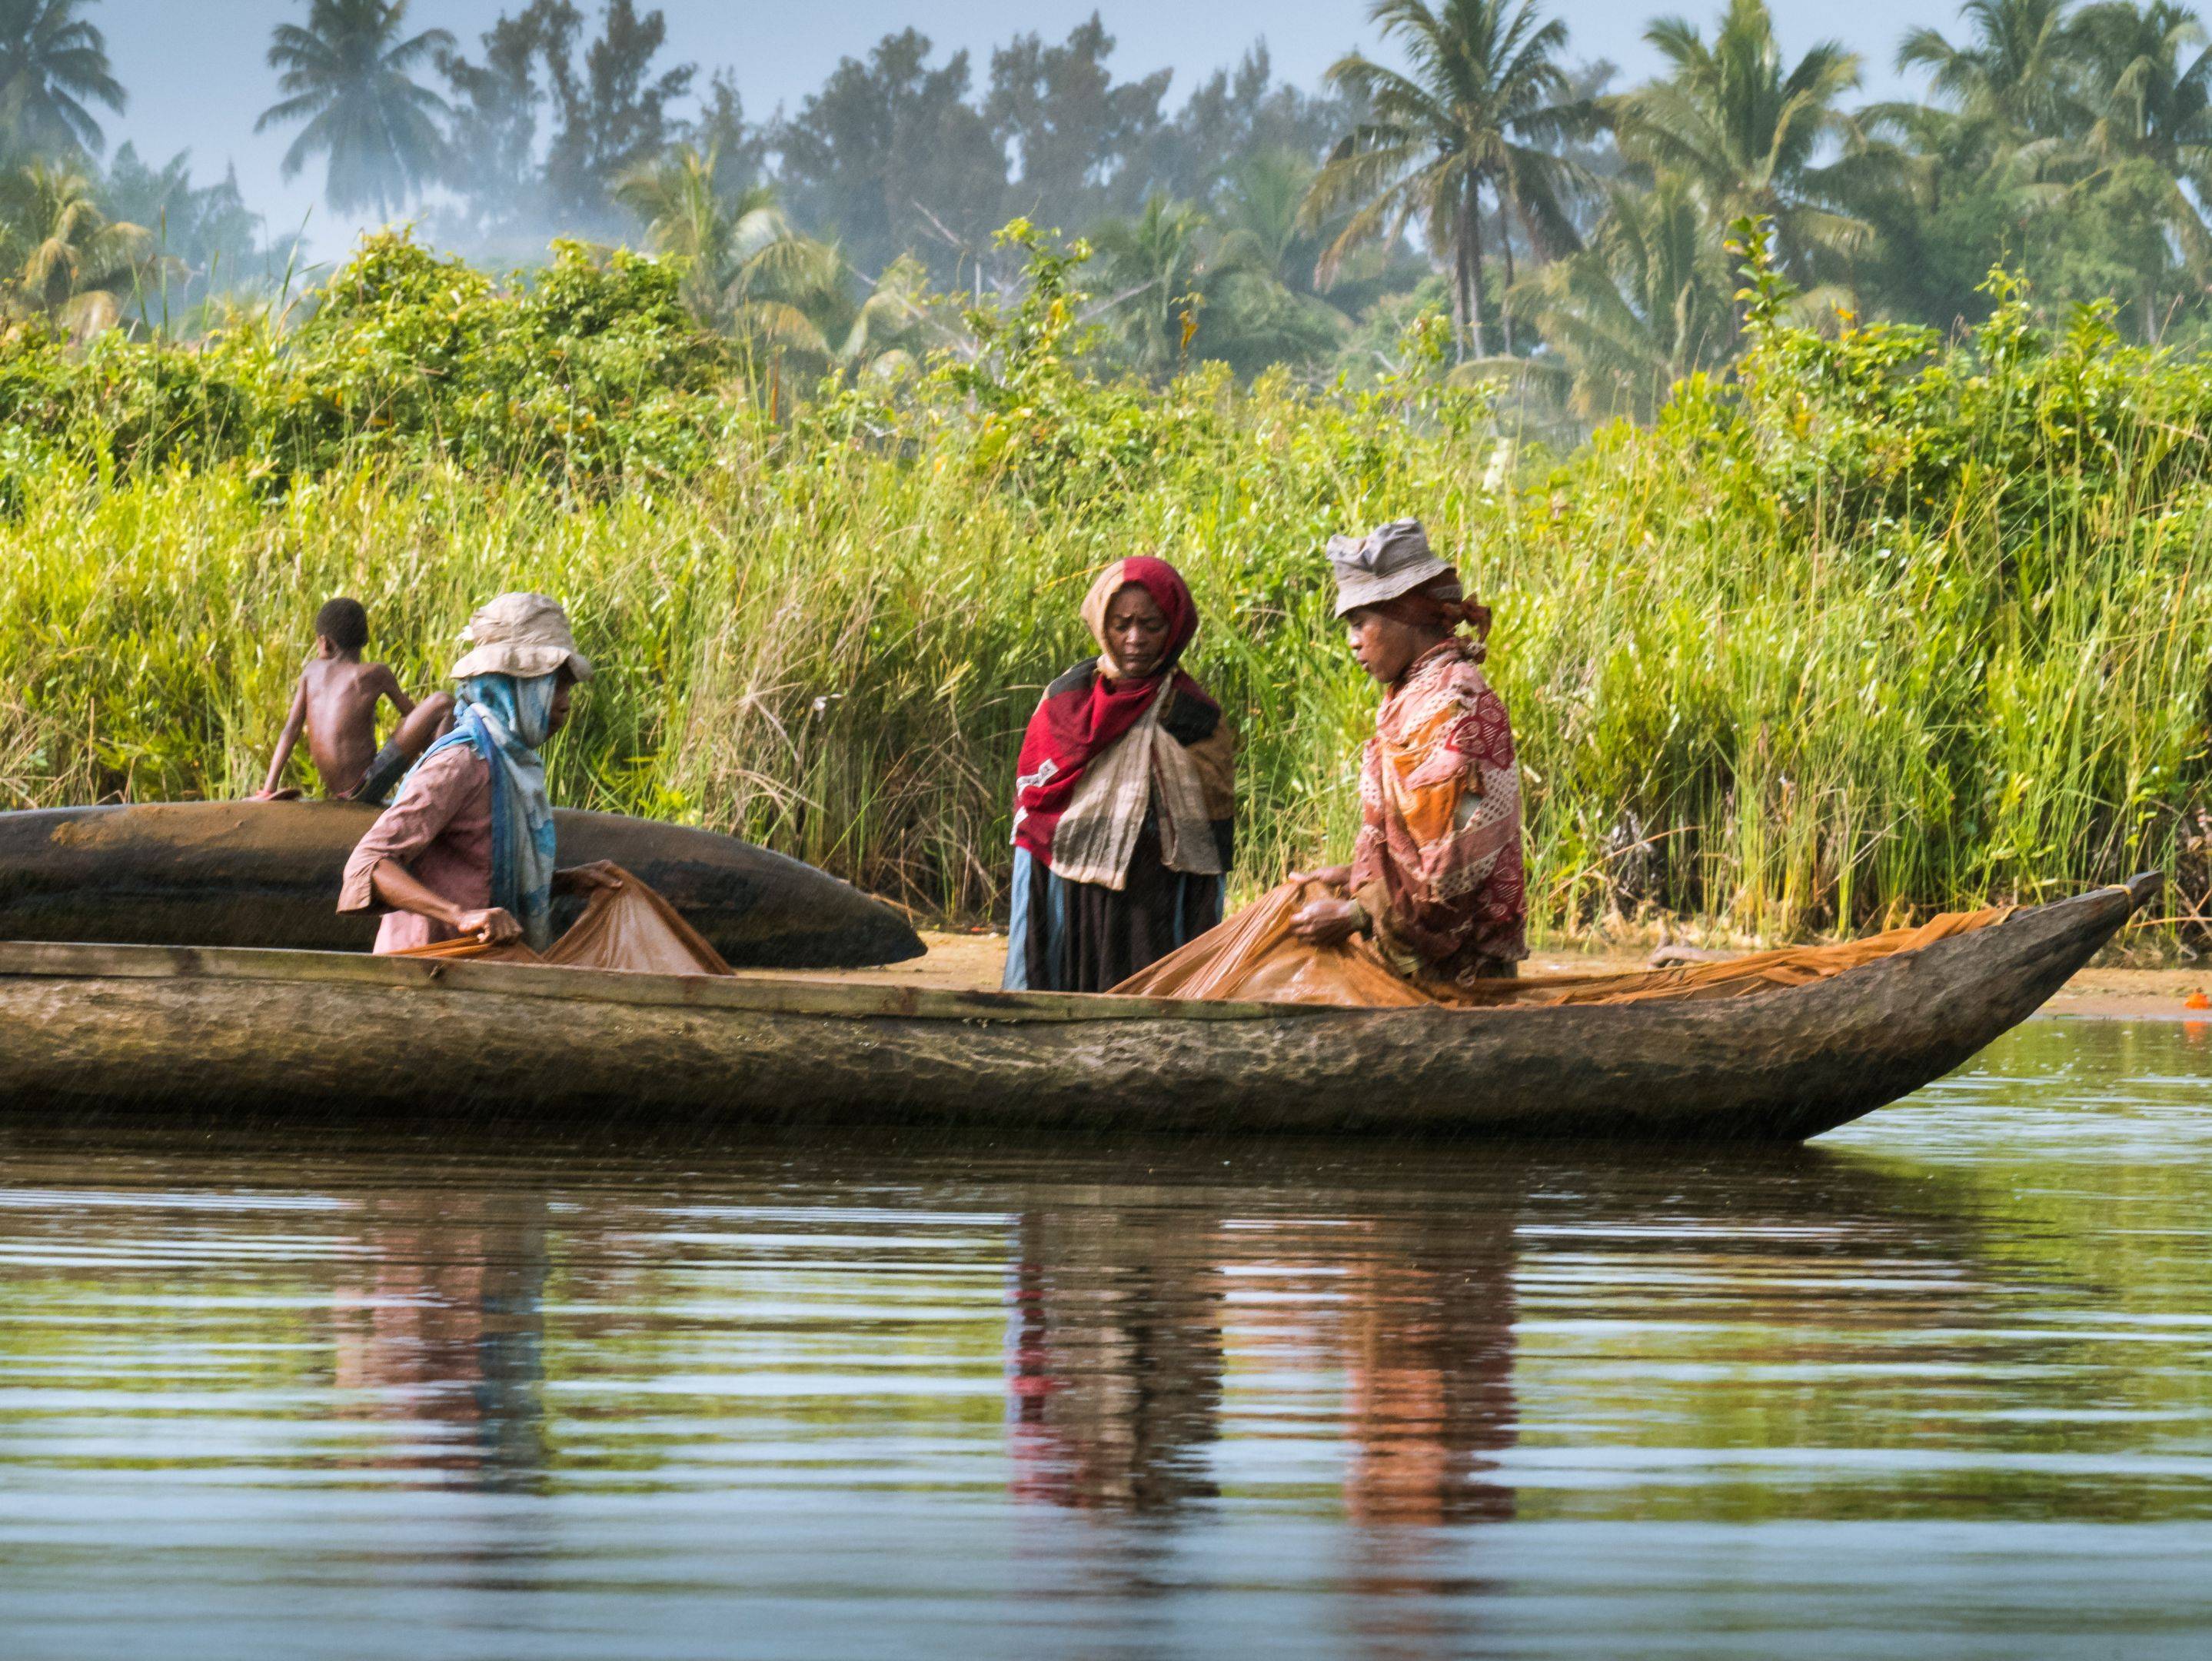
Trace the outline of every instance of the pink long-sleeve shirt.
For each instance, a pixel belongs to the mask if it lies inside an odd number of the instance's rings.
[[[373,894],[372,874],[381,861],[396,860],[418,881],[458,907],[474,910],[489,906],[491,876],[491,797],[489,764],[472,746],[457,744],[432,756],[414,770],[398,800],[382,813],[356,847],[346,865],[337,909],[341,914],[382,913],[374,952],[386,954],[455,937],[453,931],[428,917],[382,907]]]

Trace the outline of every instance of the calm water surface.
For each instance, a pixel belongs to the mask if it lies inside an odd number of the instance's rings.
[[[1064,1148],[919,1140],[416,1133],[0,1119],[0,1656],[31,1658],[958,1658],[2212,1656],[2212,1034],[2180,1025],[2045,1020],[2014,1035],[1965,1074],[1808,1149],[1761,1156],[1177,1142]]]

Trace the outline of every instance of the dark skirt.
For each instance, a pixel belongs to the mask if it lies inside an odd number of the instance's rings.
[[[1163,864],[1156,828],[1148,818],[1131,859],[1123,890],[1064,880],[1024,849],[1017,852],[1012,924],[1004,986],[1009,989],[1100,992],[1110,989],[1221,922],[1224,901],[1223,878],[1176,873]]]

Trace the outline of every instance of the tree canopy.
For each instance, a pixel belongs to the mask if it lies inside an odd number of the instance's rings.
[[[390,213],[438,174],[446,144],[437,120],[447,113],[444,99],[414,78],[453,37],[442,28],[405,33],[409,0],[308,0],[307,23],[278,25],[266,56],[285,97],[263,112],[255,130],[305,123],[283,159],[285,174],[295,177],[317,154],[326,159],[325,193],[334,207]]]
[[[553,238],[646,247],[679,264],[678,290],[695,320],[784,386],[913,367],[966,338],[959,308],[1014,301],[1033,278],[1035,234],[1088,250],[1067,303],[1120,371],[1161,378],[1206,362],[1358,387],[1391,378],[1436,342],[1471,375],[1504,373],[1586,418],[1653,412],[1682,376],[1726,368],[1746,342],[1731,228],[1761,222],[1796,319],[1815,329],[1868,317],[1953,331],[1985,313],[1991,271],[2002,268],[2049,313],[2101,304],[2135,341],[2193,348],[2212,326],[2212,40],[2183,0],[1973,0],[1906,32],[1887,52],[1922,97],[1863,101],[1858,54],[1833,40],[1784,52],[1766,0],[1717,0],[1711,14],[1650,21],[1659,72],[1628,85],[1611,64],[1583,59],[1550,0],[1369,0],[1370,39],[1309,89],[1281,82],[1263,44],[1186,86],[1167,70],[1125,63],[1104,14],[970,54],[904,27],[844,57],[816,89],[765,118],[747,113],[737,70],[691,62],[647,0],[516,0],[467,42],[426,22],[414,0],[301,0],[266,48],[279,97],[258,124],[289,134],[288,173],[320,162],[322,195],[343,212],[415,216],[423,239],[491,270],[542,265]],[[118,265],[133,283],[86,277],[134,327],[195,315],[227,285],[267,289],[296,261],[228,180],[196,181],[184,155],[159,165],[125,144],[103,177],[101,113],[125,109],[91,0],[0,0],[0,159],[17,246],[77,246],[71,269],[91,273],[128,235],[51,239],[39,222],[94,222],[38,204],[70,202],[152,240]]]

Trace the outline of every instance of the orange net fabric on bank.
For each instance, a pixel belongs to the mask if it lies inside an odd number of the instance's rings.
[[[731,967],[663,897],[629,873],[616,867],[622,879],[621,888],[593,890],[580,918],[542,955],[519,941],[495,946],[468,940],[448,940],[394,953],[407,958],[520,963],[672,975],[731,976]]]
[[[1235,1000],[1322,1004],[1355,1007],[1539,1007],[1721,999],[1796,986],[2002,922],[2015,908],[2007,906],[1940,915],[1923,924],[1831,946],[1781,949],[1717,963],[1608,975],[1529,977],[1451,985],[1413,984],[1394,972],[1364,937],[1328,946],[1308,946],[1291,933],[1291,919],[1304,904],[1326,893],[1318,885],[1284,885],[1144,971],[1112,989],[1115,995],[1214,1001]]]

